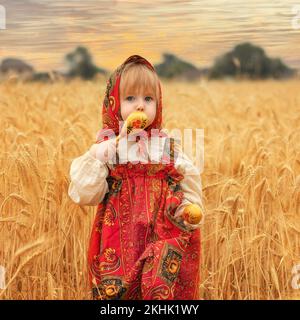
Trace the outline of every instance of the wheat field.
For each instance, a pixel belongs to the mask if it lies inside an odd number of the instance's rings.
[[[300,264],[300,80],[280,81],[202,82],[191,84],[180,82],[162,82],[164,111],[164,128],[204,128],[205,154],[204,170],[202,174],[203,200],[207,211],[202,230],[201,293],[203,299],[300,299],[300,291],[291,286],[293,265]],[[87,151],[94,140],[96,132],[101,126],[101,109],[106,85],[105,81],[85,82],[75,80],[69,83],[59,82],[50,84],[10,81],[0,84],[1,136],[0,203],[0,265],[5,268],[5,289],[0,289],[0,299],[91,299],[87,278],[86,255],[89,237],[96,207],[78,206],[68,197],[69,171],[71,160]]]

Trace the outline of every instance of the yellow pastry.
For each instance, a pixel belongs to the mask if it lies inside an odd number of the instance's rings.
[[[186,206],[183,212],[183,217],[188,223],[193,224],[198,224],[202,219],[203,215],[200,207],[196,204],[191,204]]]
[[[127,130],[127,134],[128,134],[134,129],[142,129],[146,128],[148,124],[148,120],[147,116],[144,112],[140,111],[134,111],[136,112],[132,112],[127,118],[124,125]],[[120,133],[116,140],[118,142],[121,136]]]

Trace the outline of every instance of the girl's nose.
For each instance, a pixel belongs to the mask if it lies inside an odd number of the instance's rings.
[[[143,111],[144,109],[144,104],[142,99],[138,101],[137,106],[137,110],[139,111]]]

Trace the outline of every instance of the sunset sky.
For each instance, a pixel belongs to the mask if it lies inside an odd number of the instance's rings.
[[[292,8],[298,3],[294,0],[277,1],[255,0],[248,1],[236,0],[229,1],[223,0],[184,1],[174,0],[159,1],[155,0],[87,0],[83,1],[73,0],[66,1],[48,0],[0,0],[0,4],[6,9],[6,29],[0,31],[0,60],[6,57],[18,57],[33,65],[39,72],[52,69],[63,70],[64,66],[63,59],[64,55],[80,45],[86,46],[92,54],[97,65],[106,69],[113,70],[130,55],[137,54],[144,56],[154,64],[162,62],[162,53],[166,52],[171,53],[200,67],[211,66],[215,57],[229,50],[239,42],[250,41],[263,47],[270,57],[280,57],[291,66],[300,68],[300,1],[298,1],[299,11],[299,20]]]

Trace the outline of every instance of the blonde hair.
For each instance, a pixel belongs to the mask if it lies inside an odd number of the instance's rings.
[[[128,64],[124,67],[122,73],[120,83],[120,100],[130,94],[135,94],[144,93],[152,95],[156,98],[157,105],[159,101],[159,79],[156,73],[151,70],[145,65],[138,63],[133,62]]]

